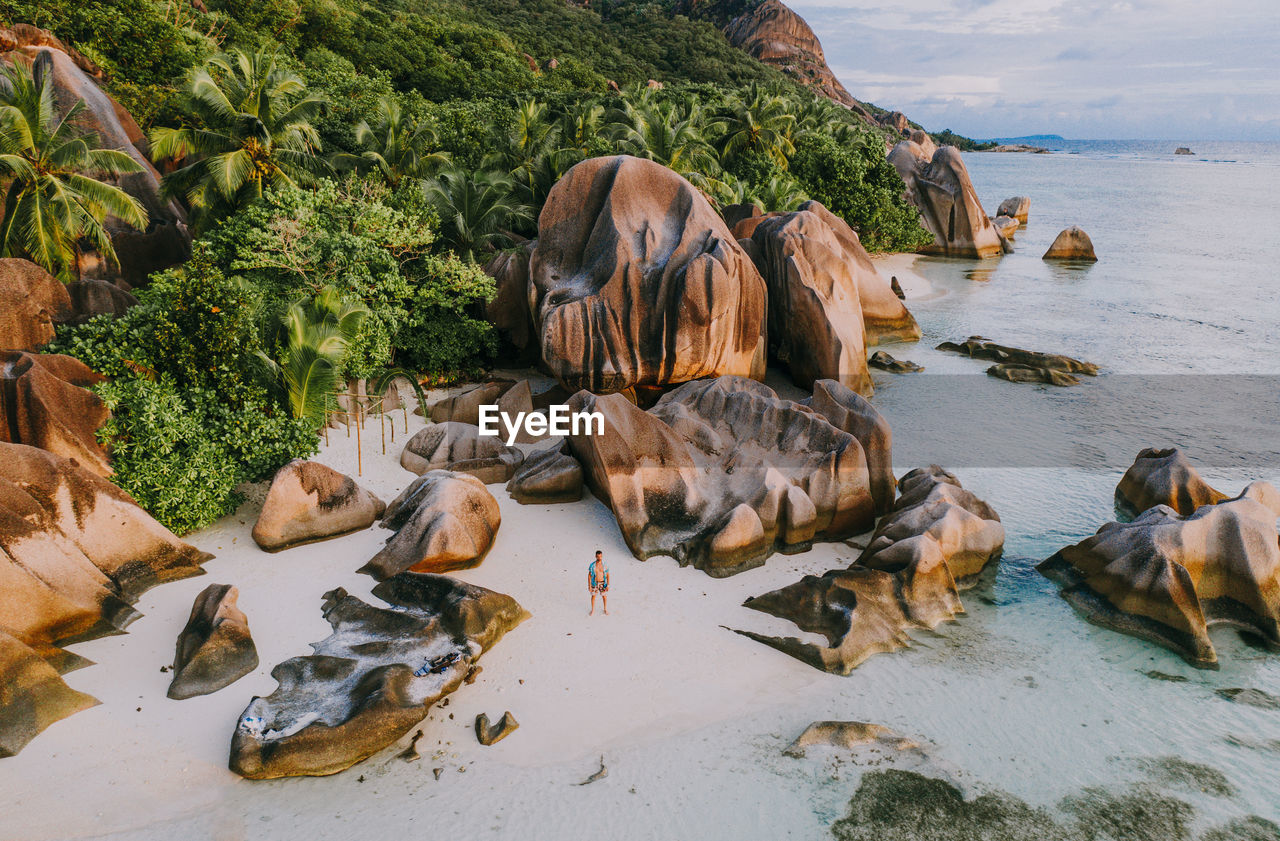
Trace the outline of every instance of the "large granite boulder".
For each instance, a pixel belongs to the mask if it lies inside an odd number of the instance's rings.
[[[151,163],[149,142],[133,117],[117,102],[64,50],[38,39],[38,43],[19,44],[15,49],[0,56],[3,60],[32,63],[36,71],[51,78],[57,112],[64,114],[78,101],[84,101],[85,107],[76,118],[77,128],[95,134],[101,147],[121,150],[130,155],[141,168],[139,172],[107,177],[108,181],[137,199],[147,212],[148,226],[140,232],[112,216],[105,223],[120,265],[111,264],[92,251],[82,253],[80,260],[80,277],[107,280],[122,280],[132,287],[145,284],[150,274],[185,261],[191,254],[191,238],[187,228],[185,213],[177,202],[160,198],[160,174]]]
[[[405,572],[374,587],[373,594],[393,607],[374,607],[340,589],[326,593],[322,611],[334,630],[331,636],[312,645],[313,653],[282,662],[271,672],[279,687],[270,696],[254,698],[241,715],[231,742],[230,770],[249,779],[328,775],[342,771],[395,742],[424,718],[432,705],[461,686],[480,656],[529,615],[512,597],[440,576]]]
[[[534,364],[538,359],[539,345],[535,333],[530,307],[529,265],[536,241],[525,241],[515,248],[497,253],[483,268],[495,280],[496,294],[486,305],[485,313],[487,318],[497,329],[498,334],[517,361]]]
[[[65,286],[41,267],[27,260],[14,258],[0,258],[0,349],[35,351],[53,339],[56,324],[69,318],[72,311],[72,301]]]
[[[882,515],[893,507],[897,485],[892,469],[892,431],[887,421],[869,401],[850,389],[833,380],[823,380],[814,384],[813,396],[802,402],[824,417],[834,426],[854,436],[862,446],[868,463],[870,488],[876,515]]]
[[[1280,510],[1280,492],[1265,482],[1254,482],[1239,497],[1204,506],[1185,516],[1162,504],[1146,510],[1130,523],[1108,522],[1095,535],[1050,557],[1037,567],[1046,576],[1064,586],[1061,595],[1092,623],[1165,645],[1199,668],[1217,668],[1217,655],[1207,630],[1211,624],[1227,624],[1244,630],[1274,648],[1280,648],[1280,534],[1276,531]]]
[[[1006,239],[1013,239],[1018,231],[1020,224],[1015,218],[1003,215],[998,215],[992,219],[992,224],[1000,235]]]
[[[32,648],[0,629],[0,758],[14,756],[49,725],[98,703],[93,697],[70,688],[51,664],[47,662]]]
[[[823,670],[846,675],[872,655],[892,651],[910,643],[906,631],[913,628],[933,629],[965,611],[958,592],[975,584],[986,565],[1001,555],[1005,533],[994,510],[963,488],[953,474],[934,466],[906,474],[898,484],[902,494],[891,513],[882,519],[866,550],[854,565],[819,576],[807,576],[793,584],[745,601],[745,606],[788,620],[804,631],[825,636],[826,646],[798,638],[737,631]]]
[[[211,584],[197,596],[186,625],[178,637],[173,665],[173,678],[167,693],[169,698],[179,700],[212,693],[227,686],[257,668],[260,659],[250,633],[247,618],[237,605],[238,589],[231,585]]]
[[[998,207],[997,216],[1011,217],[1021,224],[1026,224],[1029,218],[1030,198],[1025,196],[1016,196],[1005,199]]]
[[[85,279],[66,284],[66,291],[70,295],[71,309],[68,315],[55,320],[57,324],[79,325],[98,315],[120,316],[138,303],[137,298],[130,292],[111,282],[91,279]]]
[[[757,270],[702,194],[680,175],[656,163],[627,156],[591,158],[576,165],[553,187],[539,217],[539,237],[531,259],[531,304],[545,365],[569,390],[586,389],[600,394],[638,386],[668,386],[712,375],[764,376],[766,290]]]
[[[522,504],[547,504],[573,502],[582,498],[584,480],[581,465],[570,455],[565,453],[557,446],[528,455],[505,488],[514,500]]]
[[[1096,262],[1097,258],[1091,239],[1085,231],[1077,226],[1072,226],[1061,231],[1044,255],[1042,259],[1051,260],[1062,260],[1088,262]]]
[[[481,435],[478,426],[454,421],[449,421],[428,426],[414,435],[406,444],[400,460],[404,468],[420,475],[436,469],[468,473],[488,484],[508,481],[524,459],[523,453],[517,448],[505,445],[501,437]]]
[[[889,160],[906,184],[907,197],[919,210],[925,227],[934,234],[936,242],[922,250],[947,256],[980,258],[1002,254],[1005,246],[980,203],[959,151],[952,146],[943,146],[930,156],[919,144],[906,140],[897,144],[889,154]]]
[[[611,507],[630,550],[640,559],[665,554],[721,578],[759,565],[775,551],[801,551],[817,540],[839,540],[870,528],[875,516],[866,454],[857,438],[809,407],[779,397],[765,385],[739,376],[689,382],[665,394],[649,412],[643,411],[618,394],[601,397],[581,391],[569,401],[573,410],[599,412],[603,417],[603,434],[570,435],[567,439],[595,496]]]
[[[76,462],[101,476],[109,476],[113,472],[106,452],[97,440],[96,431],[110,416],[104,401],[88,389],[106,379],[75,358],[57,354],[33,354],[21,351],[9,351],[0,356],[0,441],[35,446]]]
[[[281,468],[274,477],[252,532],[253,539],[263,550],[276,551],[296,545],[325,539],[368,528],[383,514],[386,506],[380,499],[360,486],[348,476],[319,463],[296,459]]]
[[[1176,448],[1163,449],[1147,448],[1139,453],[1134,463],[1124,474],[1115,491],[1115,502],[1117,511],[1130,518],[1158,505],[1165,505],[1185,516],[1192,514],[1202,505],[1216,504],[1228,496],[1208,485],[1181,451]]]
[[[404,571],[438,573],[473,567],[480,563],[491,547],[501,521],[498,503],[480,480],[469,474],[435,470],[416,479],[387,507],[383,525],[395,531],[386,544],[360,571],[382,580]]]

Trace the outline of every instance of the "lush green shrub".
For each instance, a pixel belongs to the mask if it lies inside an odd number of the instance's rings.
[[[886,158],[883,144],[879,136],[868,132],[860,143],[839,143],[829,135],[810,133],[798,138],[796,153],[790,161],[790,171],[807,193],[843,219],[858,232],[864,246],[870,251],[912,251],[932,241],[932,236],[920,225],[918,211],[905,200],[903,182]]]

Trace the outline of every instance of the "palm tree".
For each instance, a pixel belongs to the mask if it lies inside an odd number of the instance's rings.
[[[741,97],[737,97],[725,108],[722,117],[726,131],[720,142],[722,157],[727,161],[740,155],[753,154],[772,159],[784,170],[787,166],[789,157],[796,151],[791,139],[797,117],[789,112],[787,100],[753,83]]]
[[[147,226],[147,213],[136,199],[114,186],[95,179],[93,175],[115,175],[140,171],[142,167],[124,151],[98,148],[96,136],[75,131],[75,119],[86,107],[80,99],[60,118],[56,115],[49,58],[41,55],[30,70],[17,63],[0,71],[0,176],[9,181],[0,228],[0,257],[26,257],[65,281],[78,279],[81,240],[99,253],[106,261],[119,265],[105,222],[110,215],[139,230]]]
[[[438,138],[431,127],[408,116],[397,101],[388,97],[379,100],[373,125],[363,120],[355,126],[355,138],[362,151],[357,155],[342,152],[334,158],[336,168],[366,171],[377,170],[394,190],[403,178],[426,178],[450,161],[448,154],[437,150]]]
[[[279,364],[262,353],[260,357],[284,390],[292,415],[319,423],[324,420],[329,396],[335,391],[349,345],[369,311],[363,304],[346,301],[335,287],[325,285],[312,298],[294,302],[285,312],[281,321],[281,358]]]
[[[468,172],[455,168],[444,171],[425,187],[426,196],[436,210],[441,222],[441,239],[465,259],[476,261],[482,255],[497,249],[509,241],[508,231],[528,223],[532,216],[532,209],[519,201],[515,194],[516,182],[503,172],[486,171]]]
[[[708,137],[714,129],[696,98],[660,101],[651,95],[641,95],[634,100],[626,99],[615,113],[612,123],[616,146],[620,152],[659,162],[682,175],[701,188],[719,171],[719,162]]]
[[[540,158],[559,150],[560,129],[549,117],[549,110],[546,105],[535,100],[526,100],[519,104],[512,124],[508,128],[496,125],[491,128],[489,140],[492,149],[483,161],[484,168],[512,172],[523,166],[531,165]]]
[[[259,197],[269,187],[310,183],[328,167],[317,155],[322,145],[313,121],[321,114],[325,99],[308,91],[300,76],[278,65],[278,54],[267,50],[250,54],[236,50],[213,58],[192,73],[187,84],[188,101],[199,126],[154,129],[151,138],[155,160],[172,158],[187,164],[165,177],[166,193],[182,196],[199,216],[217,218]]]

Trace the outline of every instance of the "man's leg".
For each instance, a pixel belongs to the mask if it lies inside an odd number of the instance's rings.
[[[594,614],[594,610],[596,598],[596,592],[593,590],[591,593],[591,607],[589,612],[589,616]]]
[[[603,606],[603,613],[608,616],[607,601],[607,591],[602,591],[601,595]]]

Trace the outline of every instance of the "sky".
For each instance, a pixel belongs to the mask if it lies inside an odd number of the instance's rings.
[[[786,0],[818,34],[831,69],[855,97],[904,114],[932,131],[947,129],[978,138],[1049,134],[1081,139],[1280,140],[1280,0],[896,0]]]

